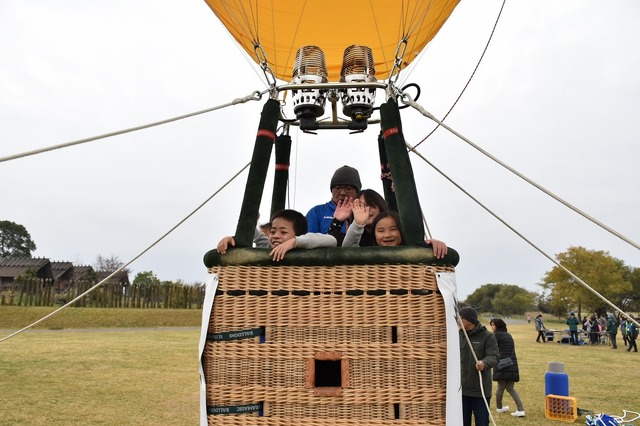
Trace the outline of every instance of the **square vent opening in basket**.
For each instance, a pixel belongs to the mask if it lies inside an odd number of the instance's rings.
[[[315,359],[315,387],[342,387],[342,360],[321,360]]]
[[[314,394],[320,396],[340,396],[344,388],[349,387],[349,369],[348,360],[342,358],[340,353],[336,352],[316,352],[313,359],[307,359],[307,387],[314,388]]]

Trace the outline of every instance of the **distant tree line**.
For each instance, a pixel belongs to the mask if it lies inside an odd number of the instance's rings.
[[[542,281],[538,284],[542,289],[540,293],[529,291],[514,284],[486,284],[477,289],[464,300],[462,304],[475,306],[479,312],[492,313],[506,316],[523,314],[531,310],[562,316],[566,315],[569,311],[574,310],[581,316],[582,312],[591,313],[601,316],[609,312],[613,312],[613,308],[575,279],[561,267],[555,266],[543,276]],[[582,280],[616,306],[626,312],[638,312],[640,308],[640,269],[627,265],[621,260],[611,256],[606,251],[589,250],[583,247],[570,247],[567,251],[556,255],[556,261]]]

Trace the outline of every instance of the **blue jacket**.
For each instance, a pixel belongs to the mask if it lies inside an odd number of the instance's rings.
[[[324,204],[318,205],[310,209],[306,216],[308,224],[307,233],[320,233],[327,234],[329,230],[336,208],[336,205],[332,200]],[[342,228],[342,233],[346,233],[347,225],[346,220]]]

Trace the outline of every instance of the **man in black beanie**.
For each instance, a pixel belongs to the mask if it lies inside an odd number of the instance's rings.
[[[359,173],[355,168],[346,165],[336,170],[331,180],[330,187],[332,197],[330,201],[324,204],[318,205],[310,209],[306,216],[308,224],[308,233],[328,233],[334,214],[338,202],[347,199],[355,197],[358,192],[361,188],[361,183]],[[345,221],[341,232],[346,233],[347,221]]]
[[[466,306],[458,310],[463,328],[459,331],[460,348],[463,420],[463,426],[472,426],[472,413],[475,418],[475,426],[489,426],[489,413],[486,407],[483,394],[489,406],[492,393],[492,386],[491,369],[498,364],[499,350],[495,336],[479,323],[477,311],[473,307]],[[469,347],[465,331],[471,344]],[[480,374],[482,378],[482,389],[480,385]]]

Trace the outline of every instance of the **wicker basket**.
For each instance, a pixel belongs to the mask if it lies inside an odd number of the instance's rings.
[[[438,291],[434,273],[454,271],[452,266],[429,266],[423,263],[317,266],[302,265],[274,266],[220,265],[211,267],[210,272],[218,274],[218,287],[208,327],[209,335],[243,336],[252,335],[245,330],[262,330],[257,337],[207,340],[202,362],[205,376],[209,425],[325,425],[329,426],[362,424],[375,425],[446,425],[446,351],[447,341],[443,298]],[[228,407],[245,407],[240,413]]]

